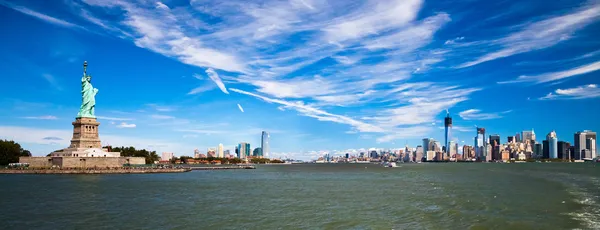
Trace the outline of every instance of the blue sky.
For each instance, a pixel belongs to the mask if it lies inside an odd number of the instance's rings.
[[[439,0],[353,1],[300,0],[276,1],[148,0],[12,1],[0,0],[0,70],[3,84],[0,93],[0,138],[14,139],[39,157],[69,144],[73,121],[80,104],[80,79],[83,61],[87,60],[94,87],[98,88],[96,114],[101,124],[100,133],[103,144],[128,145],[159,151],[171,151],[178,155],[192,155],[195,147],[204,152],[222,142],[228,150],[243,140],[257,147],[262,129],[271,132],[271,155],[309,160],[325,152],[354,152],[362,148],[400,148],[407,144],[414,148],[424,136],[443,141],[443,118],[448,108],[454,119],[453,139],[472,145],[476,124],[502,136],[503,143],[508,135],[534,128],[539,140],[554,129],[561,140],[572,142],[574,132],[585,129],[600,131],[600,70],[600,1],[443,1]]]

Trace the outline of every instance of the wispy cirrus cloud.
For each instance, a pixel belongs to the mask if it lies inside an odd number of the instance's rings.
[[[238,107],[241,112],[244,113],[244,110],[240,104],[237,104]]]
[[[42,120],[55,120],[59,119],[55,116],[49,115],[45,115],[47,116],[26,116],[21,118],[25,119]]]
[[[531,76],[527,76],[523,75],[514,80],[505,81],[497,82],[500,84],[516,83],[531,82],[536,84],[557,81],[577,76],[581,75],[586,74],[600,70],[600,60],[592,63],[577,67],[567,70],[555,72],[545,73],[537,75]]]
[[[118,127],[116,128],[136,128],[136,124],[126,123],[127,122],[122,122],[116,126]]]
[[[209,77],[218,87],[223,93],[228,94],[229,94],[224,84],[219,76],[214,69],[210,68],[209,67],[206,71],[206,72]]]
[[[42,77],[47,81],[49,82],[52,87],[58,90],[62,90],[62,88],[55,78],[54,77],[53,75],[49,74],[42,74]]]
[[[96,117],[97,119],[113,121],[130,121],[135,119],[132,118],[127,118],[113,117],[97,116]]]
[[[0,4],[13,9],[27,15],[31,16],[48,23],[60,26],[67,27],[75,29],[86,29],[83,27],[64,20],[60,19],[44,14],[38,12],[25,7],[6,2],[0,0]]]
[[[150,115],[150,118],[160,120],[166,120],[175,119],[175,117],[174,116],[164,115],[157,114],[154,114]]]
[[[157,111],[162,112],[168,112],[175,111],[176,109],[176,108],[172,106],[168,106],[155,104],[146,104],[146,106],[148,106]]]
[[[505,114],[509,113],[512,111],[507,111],[492,113],[484,113],[480,111],[482,110],[476,109],[470,109],[460,112],[459,115],[460,117],[465,120],[486,120],[502,118],[504,113]]]
[[[600,88],[595,84],[588,84],[590,85],[579,86],[574,88],[560,89],[555,90],[553,93],[549,93],[545,96],[538,99],[540,100],[566,100],[583,99],[596,98],[600,97]]]
[[[600,4],[592,3],[593,4],[583,6],[563,15],[553,16],[546,19],[521,25],[519,30],[504,37],[495,40],[483,41],[483,43],[493,47],[497,47],[497,50],[483,55],[471,61],[459,65],[458,68],[463,68],[473,66],[482,63],[526,52],[548,48],[571,38],[575,32],[592,23],[600,17]]]

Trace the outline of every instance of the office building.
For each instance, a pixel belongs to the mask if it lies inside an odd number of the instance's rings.
[[[474,159],[476,156],[475,151],[473,146],[464,145],[463,148],[463,159]]]
[[[557,143],[558,148],[557,153],[557,157],[560,159],[571,159],[570,148],[571,147],[569,142],[559,141]]]
[[[543,155],[543,149],[544,149],[542,144],[540,143],[536,143],[538,144],[533,145],[533,154],[534,154],[536,158],[541,158]]]
[[[162,161],[169,161],[174,158],[174,156],[172,152],[163,152],[161,158]]]
[[[425,153],[423,150],[423,146],[419,145],[416,147],[415,154],[415,160],[416,162],[420,162],[423,161],[424,155],[425,157],[424,153]]]
[[[269,143],[270,135],[268,132],[264,131],[262,131],[261,140],[261,150],[262,148],[261,156],[267,158],[269,158],[270,154],[270,148]]]
[[[200,158],[200,153],[198,149],[195,149],[194,152],[194,158],[197,158],[195,159]]]
[[[590,153],[589,155],[585,155],[585,158],[595,158],[597,153],[596,152],[596,142],[595,138],[592,138],[590,137],[586,139],[586,149],[590,151]]]
[[[246,159],[250,154],[251,149],[250,148],[250,144],[245,142],[242,142],[238,144],[238,158],[242,159]]]
[[[522,132],[522,136],[523,142],[527,143],[528,142],[534,144],[536,140],[536,136],[534,131],[533,129],[530,131],[524,131]]]
[[[216,148],[212,147],[210,148],[208,148],[207,151],[207,157],[217,157],[216,150]]]
[[[508,136],[507,139],[507,143],[514,143],[515,141],[515,137],[513,136]]]
[[[452,120],[452,119],[450,116],[448,111],[447,110],[447,115],[444,120],[445,132],[445,140],[444,144],[446,152],[446,156],[448,156],[448,158],[453,155],[449,152],[452,147],[449,142],[449,138],[451,138]]]
[[[491,149],[491,160],[498,161],[496,160],[501,160],[500,149],[500,137],[498,134],[494,134],[489,136],[489,141]]]
[[[447,151],[448,155],[447,153],[448,158],[455,157],[456,157],[457,151],[457,145],[453,142],[455,141],[450,141],[448,142],[449,150]]]
[[[515,136],[515,142],[520,143],[522,142],[521,134],[517,133]]]
[[[587,150],[591,150],[585,153],[587,154],[582,154],[584,150],[586,150],[588,146],[588,139],[593,139],[595,143],[596,138],[596,133],[589,130],[583,130],[585,131],[580,131],[574,134],[574,150],[573,154],[575,158],[573,159],[580,160],[586,158],[592,158],[592,154],[595,158],[596,154],[595,144],[594,142],[594,150],[589,149]],[[590,140],[590,147],[592,147],[591,142]]]
[[[554,159],[557,158],[558,158],[558,153],[557,136],[555,131],[551,131],[553,132],[548,133],[546,137],[546,141],[548,142],[548,156],[546,157]]]
[[[224,157],[224,153],[223,144],[219,144],[217,148],[217,156],[218,158],[222,158]]]
[[[256,147],[253,151],[253,152],[252,156],[256,158],[260,158],[262,154],[262,152],[261,154],[262,150],[259,146],[257,149]]]
[[[548,159],[550,155],[549,150],[549,141],[547,140],[543,140],[542,143],[543,148],[542,150],[542,154],[541,158],[546,159]]]
[[[433,138],[424,138],[423,141],[423,146],[422,144],[424,155],[425,153],[425,156],[427,151],[431,151],[432,150],[431,148],[433,144],[434,140]]]
[[[487,142],[485,134],[485,128],[476,127],[477,132],[477,136],[475,137],[475,141],[474,146],[476,154],[476,158],[480,160],[485,161],[485,160],[487,156]]]

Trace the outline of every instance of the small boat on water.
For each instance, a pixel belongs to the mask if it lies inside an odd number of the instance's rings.
[[[396,163],[394,162],[390,162],[386,164],[385,167],[392,167],[390,168],[398,167]]]

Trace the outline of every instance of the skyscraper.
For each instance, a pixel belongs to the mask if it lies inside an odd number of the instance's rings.
[[[515,140],[514,136],[508,136],[507,138],[507,142],[510,143],[516,142],[515,141]]]
[[[448,154],[449,159],[451,157],[456,157],[457,152],[456,143],[455,145],[454,141],[449,141],[448,143],[449,149],[447,150]]]
[[[542,158],[544,159],[548,159],[550,154],[549,149],[549,141],[547,140],[543,140],[542,143],[543,148],[542,151],[543,155],[542,153]]]
[[[261,156],[267,158],[269,158],[270,154],[270,149],[269,142],[270,136],[268,132],[264,131],[262,131],[261,140]]]
[[[446,150],[446,154],[449,158],[451,155],[450,151],[451,147],[449,144],[449,137],[451,132],[452,126],[452,119],[450,116],[448,111],[447,110],[447,115],[444,120],[445,130],[445,140],[444,145]]]
[[[477,136],[475,138],[475,151],[478,159],[485,161],[487,154],[487,141],[485,135],[485,128],[476,127],[477,132]]]
[[[546,139],[548,143],[548,158],[558,158],[558,148],[556,132],[555,131],[551,131],[547,136]]]
[[[522,142],[522,139],[520,134],[518,132],[515,136],[515,142],[519,142],[518,143]]]
[[[424,138],[423,141],[423,146],[422,144],[423,150],[423,152],[426,153],[427,151],[431,151],[430,146],[433,141],[433,139],[431,138]]]
[[[536,136],[534,131],[533,129],[530,131],[524,131],[522,132],[522,136],[523,142],[528,142],[532,144],[536,141]]]
[[[595,138],[589,137],[586,140],[586,149],[590,150],[590,154],[588,157],[586,154],[586,158],[595,158],[596,156],[596,142]]]
[[[593,139],[594,141],[594,149],[588,149],[590,154],[589,158],[592,158],[596,156],[595,142],[596,138],[596,133],[589,130],[586,130],[575,133],[574,138],[574,153],[572,153],[575,157],[576,160],[580,160],[586,158],[588,158],[587,156],[582,154],[583,151],[587,149],[588,144],[588,139]],[[591,140],[590,143],[590,147],[592,147],[591,144]]]
[[[250,144],[248,143],[242,142],[238,144],[239,157],[240,159],[244,159],[250,156]]]
[[[253,155],[253,157],[257,157],[257,158],[261,157],[261,154],[262,150],[259,146],[257,149],[256,147],[253,151],[252,157]]]
[[[543,144],[539,143],[536,143],[533,147],[533,152],[535,156],[539,158],[543,156]]]
[[[560,159],[570,159],[570,153],[569,155],[570,149],[570,144],[569,142],[559,141],[557,143],[558,148],[557,157]]]
[[[494,160],[501,160],[500,149],[500,136],[497,134],[493,134],[495,135],[490,135],[489,140],[491,148],[491,159]]]
[[[223,144],[219,144],[217,148],[217,157],[219,158],[223,158],[224,156],[223,148]]]

